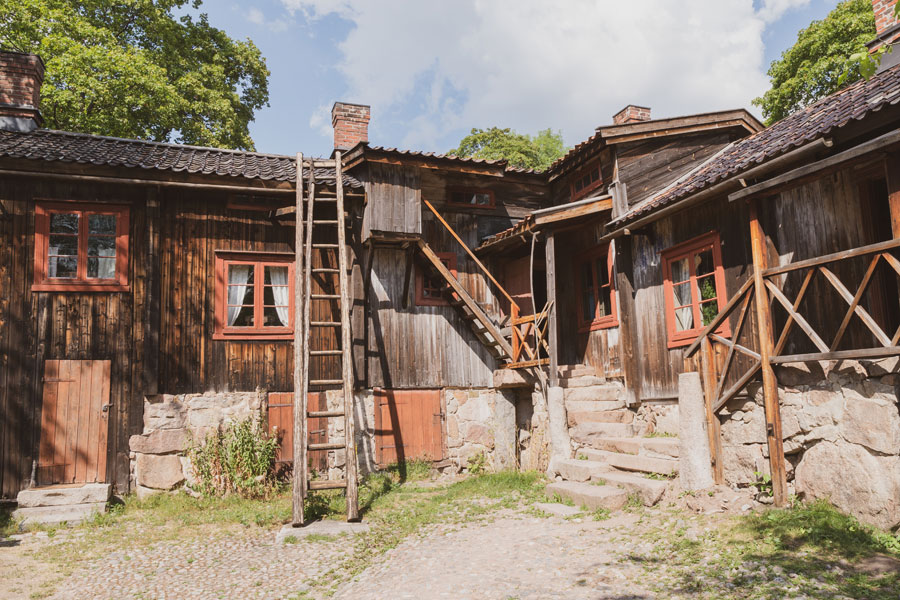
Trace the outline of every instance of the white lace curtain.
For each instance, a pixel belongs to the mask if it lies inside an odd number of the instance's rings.
[[[273,286],[272,289],[278,317],[282,326],[287,326],[289,323],[289,302],[288,267],[267,267],[269,271],[270,279]]]
[[[247,285],[252,277],[252,265],[230,265],[228,275],[228,326],[234,325],[242,309],[243,300],[246,293]]]

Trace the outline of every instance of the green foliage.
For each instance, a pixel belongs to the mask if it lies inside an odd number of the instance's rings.
[[[275,456],[278,445],[277,437],[269,435],[259,420],[247,419],[229,425],[206,438],[200,445],[193,445],[189,451],[192,467],[198,482],[196,486],[198,491],[207,496],[223,496],[234,494],[247,498],[261,498],[271,496],[277,485],[274,475]]]
[[[773,494],[773,486],[771,476],[767,473],[755,471],[754,474],[757,479],[757,482],[751,484],[757,491],[760,496],[767,497],[771,497]]]
[[[594,511],[593,516],[593,520],[600,521],[607,520],[611,518],[611,514],[610,510],[606,508],[600,507]]]
[[[863,76],[858,54],[865,51],[865,44],[873,39],[876,35],[874,16],[870,0],[845,0],[820,21],[815,21],[799,32],[796,43],[771,64],[768,73],[773,87],[761,97],[753,100],[753,104],[761,108],[767,124],[771,124],[837,90],[842,85],[859,79]]]
[[[564,145],[561,132],[553,132],[550,128],[540,131],[533,137],[526,134],[519,134],[508,128],[491,127],[485,130],[473,128],[470,133],[461,140],[458,147],[447,152],[450,154],[465,158],[475,158],[489,160],[507,160],[510,166],[543,170],[547,169],[553,162],[564,155],[568,149]]]
[[[268,104],[268,71],[263,57],[251,40],[233,40],[222,31],[210,25],[205,14],[193,16],[186,14],[189,0],[80,0],[0,0],[0,47],[39,54],[45,62],[46,70],[42,93],[41,110],[48,128],[123,137],[253,150],[248,125],[256,110]],[[199,9],[201,0],[192,0],[189,7]]]
[[[487,460],[485,453],[483,451],[469,457],[467,464],[468,472],[473,475],[480,475],[485,473]]]

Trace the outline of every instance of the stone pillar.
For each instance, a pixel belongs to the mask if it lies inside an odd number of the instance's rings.
[[[564,388],[557,386],[548,387],[547,398],[550,440],[551,444],[551,462],[550,469],[553,470],[553,460],[558,459],[567,459],[572,457],[571,442],[567,425],[567,419],[564,398]]]
[[[695,372],[681,373],[678,380],[680,421],[679,436],[680,441],[679,468],[681,485],[684,491],[705,489],[713,486],[714,482],[712,476],[706,418],[705,398],[701,385],[699,373]]]

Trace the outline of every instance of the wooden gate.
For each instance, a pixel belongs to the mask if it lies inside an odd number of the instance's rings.
[[[443,412],[441,397],[441,390],[375,390],[375,431],[376,461],[379,467],[415,459],[438,461],[444,458]]]
[[[109,403],[110,393],[110,360],[46,360],[44,369],[41,429],[36,478],[39,484],[106,482],[106,475]]]
[[[279,471],[284,470],[293,463],[293,392],[270,392],[268,396],[268,422],[270,432],[275,432],[279,439],[280,445],[276,455],[276,467]],[[309,443],[323,443],[327,441],[327,418],[312,418],[308,420],[309,432]],[[310,469],[314,471],[324,471],[327,467],[327,451],[309,451]],[[308,409],[312,411],[327,410],[326,392],[309,392],[308,397]]]

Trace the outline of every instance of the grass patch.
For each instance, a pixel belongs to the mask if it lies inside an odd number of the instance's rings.
[[[677,434],[665,432],[660,432],[654,431],[644,435],[645,438],[676,438]]]
[[[602,507],[594,511],[592,516],[595,521],[600,521],[607,520],[611,518],[611,514],[610,510]]]

